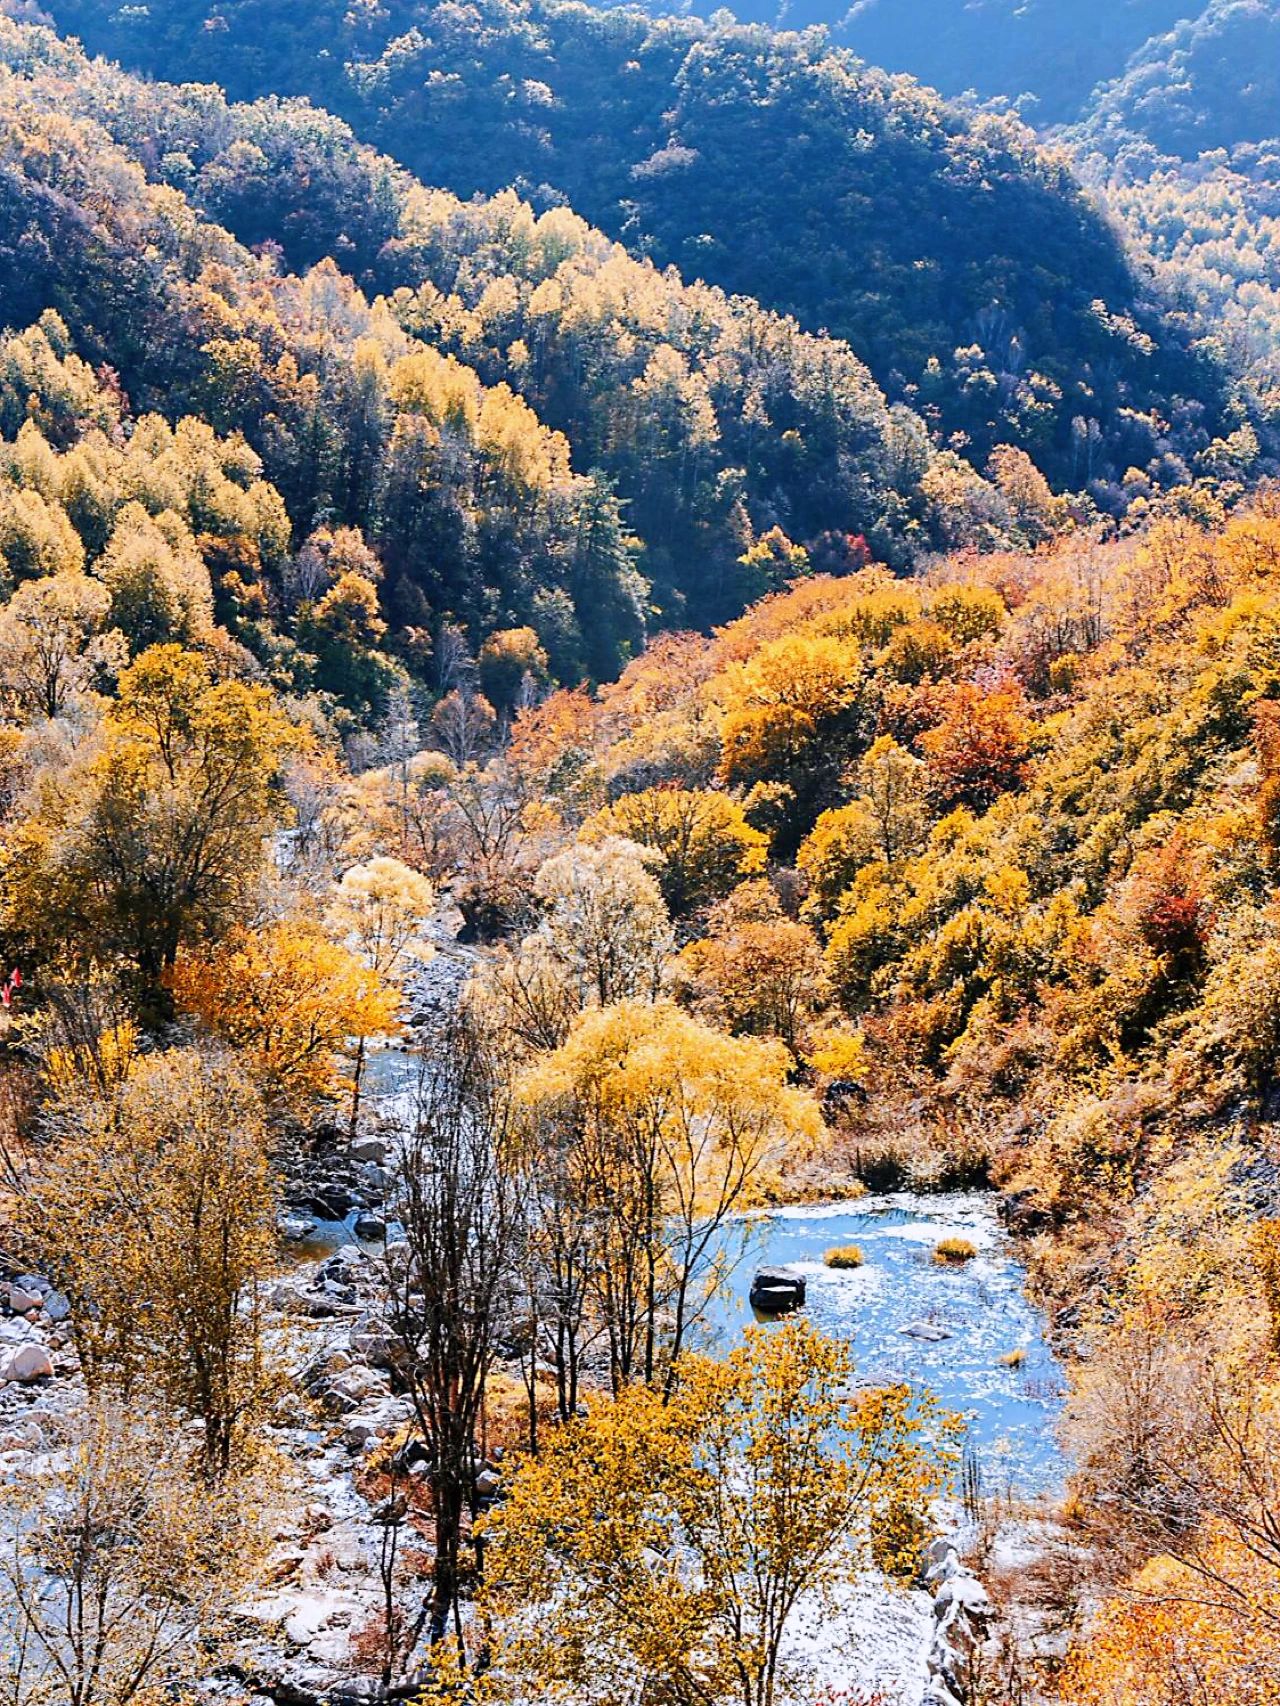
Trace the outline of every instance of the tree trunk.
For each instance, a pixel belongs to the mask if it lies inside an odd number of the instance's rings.
[[[362,1076],[365,1062],[366,1040],[362,1035],[358,1041],[353,1074],[353,1088],[349,1132],[349,1143],[354,1146],[357,1140]]]

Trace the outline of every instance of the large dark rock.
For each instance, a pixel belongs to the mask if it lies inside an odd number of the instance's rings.
[[[806,1282],[803,1276],[788,1267],[771,1267],[758,1270],[752,1282],[749,1296],[752,1307],[763,1314],[776,1315],[790,1312],[802,1306],[806,1299]]]

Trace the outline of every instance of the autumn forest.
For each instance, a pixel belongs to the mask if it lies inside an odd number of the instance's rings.
[[[1280,1701],[1280,251],[1280,9],[1268,0],[1063,6],[923,0],[714,13],[543,0],[4,2],[0,24],[0,1706],[1257,1706]]]

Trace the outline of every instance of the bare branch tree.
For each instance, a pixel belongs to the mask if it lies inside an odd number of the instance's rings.
[[[414,1124],[402,1143],[397,1210],[405,1241],[390,1248],[386,1264],[386,1313],[429,1459],[436,1537],[430,1629],[433,1644],[447,1635],[451,1616],[460,1648],[464,1640],[459,1602],[460,1554],[466,1518],[477,1514],[478,1433],[482,1421],[486,1379],[493,1363],[500,1330],[512,1317],[517,1285],[514,1263],[519,1193],[510,1160],[511,1098],[507,1063],[466,1004],[449,1022],[421,1070]]]

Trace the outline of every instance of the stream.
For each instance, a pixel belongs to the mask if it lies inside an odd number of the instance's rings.
[[[931,1391],[946,1409],[959,1413],[966,1422],[965,1444],[980,1472],[983,1492],[1021,1497],[1061,1493],[1068,1467],[1055,1433],[1065,1391],[1063,1371],[1045,1340],[1041,1315],[1024,1293],[1024,1274],[1013,1243],[996,1218],[994,1197],[983,1193],[927,1195],[898,1193],[832,1205],[787,1207],[741,1223],[733,1269],[706,1311],[698,1336],[702,1348],[723,1353],[757,1317],[748,1299],[752,1276],[760,1266],[786,1265],[803,1274],[807,1284],[806,1314],[821,1330],[851,1343],[859,1382],[902,1382]],[[964,1265],[941,1265],[932,1256],[937,1242],[948,1235],[966,1238],[979,1253]],[[863,1266],[839,1270],[825,1266],[825,1251],[851,1243],[862,1249]]]
[[[906,1382],[964,1419],[966,1469],[1017,1525],[1031,1504],[1061,1494],[1069,1470],[1054,1428],[1063,1404],[1064,1374],[1048,1345],[1041,1316],[1027,1297],[1016,1245],[998,1222],[995,1196],[981,1193],[927,1195],[899,1192],[827,1205],[797,1205],[743,1218],[730,1228],[723,1251],[724,1278],[690,1339],[694,1348],[726,1354],[756,1317],[747,1296],[757,1268],[778,1265],[796,1269],[806,1277],[806,1318],[851,1345],[858,1382]],[[933,1598],[918,1589],[905,1591],[869,1569],[831,1601],[799,1607],[787,1640],[788,1653],[811,1669],[813,1689],[838,1698],[851,1682],[908,1706],[926,1698],[926,1656],[934,1631]],[[415,1023],[407,1038],[371,1052],[365,1072],[362,1127],[370,1136],[381,1134],[393,1159],[398,1135],[413,1119],[419,1068],[414,1043],[429,1043],[474,961],[473,953],[447,942],[413,985]],[[298,1650],[289,1674],[319,1684],[346,1653],[343,1618],[363,1616],[367,1583],[357,1572],[344,1599],[307,1551],[297,1579],[268,1610],[282,1617]],[[315,1464],[317,1494],[334,1513],[335,1523],[316,1543],[320,1553],[339,1545],[370,1559],[369,1520],[350,1482],[348,1447],[326,1449]],[[344,1245],[377,1255],[381,1241],[358,1238],[355,1212],[341,1220],[312,1219],[308,1235],[289,1252],[301,1275]],[[936,1263],[934,1247],[947,1236],[966,1238],[977,1254],[962,1266]],[[825,1266],[826,1250],[850,1243],[862,1250],[863,1265],[846,1271]],[[338,1423],[342,1429],[361,1424],[363,1411]]]
[[[859,1381],[907,1382],[965,1420],[965,1449],[985,1494],[1024,1498],[1061,1494],[1069,1468],[1055,1433],[1064,1395],[1064,1373],[1046,1340],[1042,1316],[1025,1294],[1025,1275],[1014,1244],[997,1219],[994,1195],[975,1192],[938,1194],[894,1193],[823,1206],[792,1206],[740,1221],[725,1251],[729,1272],[693,1337],[696,1347],[723,1354],[757,1316],[747,1299],[752,1277],[759,1266],[786,1265],[807,1279],[806,1314],[822,1331],[850,1342]],[[369,1110],[393,1127],[411,1117],[416,1070],[413,1054],[393,1046],[371,1055],[367,1079]],[[964,1237],[978,1254],[963,1265],[938,1264],[932,1253],[940,1238]],[[863,1266],[845,1271],[825,1266],[825,1251],[850,1243],[862,1249]],[[349,1225],[318,1229],[322,1241],[352,1241]]]
[[[1046,1339],[1042,1316],[1025,1293],[1025,1275],[1015,1242],[1000,1225],[993,1193],[925,1194],[902,1192],[834,1204],[791,1206],[741,1220],[725,1252],[728,1273],[693,1339],[696,1347],[723,1354],[756,1316],[747,1298],[753,1273],[766,1264],[796,1267],[807,1279],[806,1314],[821,1330],[850,1342],[859,1381],[901,1381],[932,1392],[943,1407],[964,1417],[965,1448],[985,1494],[1027,1498],[1061,1495],[1070,1468],[1055,1431],[1064,1401],[1065,1376]],[[420,968],[412,987],[415,1036],[428,1038],[476,963],[476,951],[454,941],[457,920],[441,921],[435,957]],[[409,1039],[371,1053],[365,1079],[366,1110],[374,1126],[393,1132],[412,1120],[418,1067]],[[933,1259],[934,1247],[946,1236],[964,1237],[978,1250],[975,1259],[962,1265],[941,1265]],[[856,1270],[832,1270],[823,1261],[828,1248],[859,1245],[865,1260]],[[353,1239],[349,1224],[318,1229],[321,1244]],[[906,1328],[929,1329],[928,1336],[912,1336]]]

